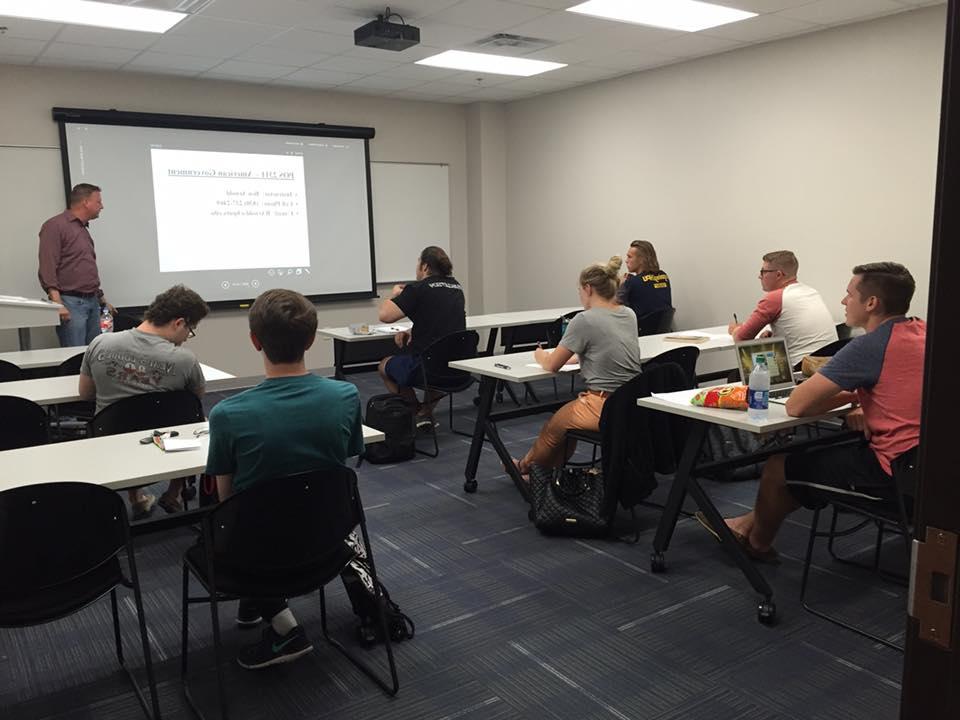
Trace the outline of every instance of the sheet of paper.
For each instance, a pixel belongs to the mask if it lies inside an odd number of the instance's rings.
[[[191,438],[183,438],[178,437],[174,438],[161,438],[161,446],[164,452],[175,452],[198,449],[202,448],[202,444],[199,439]]]
[[[691,400],[702,388],[689,389],[666,393],[651,393],[652,397],[680,405],[690,405]]]
[[[370,328],[373,333],[382,334],[388,334],[392,335],[400,332],[409,331],[412,326],[410,325],[405,325],[396,324],[392,325],[375,325]]]
[[[580,366],[577,362],[573,364],[567,364],[560,368],[559,372],[563,373],[566,372],[575,372],[580,370]],[[527,363],[526,367],[538,369],[542,367],[537,363]]]

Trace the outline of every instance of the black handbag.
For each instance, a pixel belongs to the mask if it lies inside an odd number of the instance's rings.
[[[602,472],[599,467],[566,467],[553,469],[532,465],[530,475],[532,498],[531,518],[538,530],[545,534],[581,537],[595,537],[609,534],[613,517],[605,514],[607,505],[605,501],[606,490]]]

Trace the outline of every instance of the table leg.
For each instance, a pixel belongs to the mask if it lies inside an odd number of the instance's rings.
[[[494,327],[489,329],[488,334],[487,344],[485,352],[485,356],[491,356],[495,353],[496,342],[498,334],[498,328]]]
[[[662,572],[666,569],[664,554],[669,545],[685,496],[689,493],[712,527],[720,535],[721,545],[734,561],[756,592],[764,597],[758,606],[758,618],[761,623],[772,624],[776,617],[776,608],[773,602],[773,590],[732,533],[714,504],[694,476],[693,472],[700,449],[709,428],[709,423],[694,421],[690,429],[677,472],[654,539],[654,548],[651,557],[651,571]]]
[[[344,356],[346,345],[345,341],[335,338],[333,339],[334,347],[334,357],[335,379],[340,380],[344,380],[346,379],[344,371]]]
[[[476,473],[487,427],[489,415],[497,382],[494,378],[487,376],[482,376],[480,381],[478,409],[471,444],[465,469],[464,491],[468,493],[474,493],[477,489]]]

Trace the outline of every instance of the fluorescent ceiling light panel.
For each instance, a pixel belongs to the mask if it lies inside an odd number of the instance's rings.
[[[415,64],[469,71],[527,77],[564,67],[566,64],[484,53],[451,50],[417,61]]]
[[[188,14],[171,11],[114,4],[89,0],[0,0],[0,16],[5,16],[78,25],[83,25],[144,32],[164,33],[185,18]]]
[[[589,0],[566,10],[572,12],[617,21],[690,32],[694,32],[754,17],[756,13],[735,9],[697,0]]]

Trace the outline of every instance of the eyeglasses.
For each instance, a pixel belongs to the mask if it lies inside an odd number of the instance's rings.
[[[191,339],[196,337],[197,333],[196,332],[196,326],[191,326],[187,325],[188,332],[187,337],[187,339]]]
[[[765,269],[761,268],[759,272],[760,272],[760,276],[766,273],[774,273],[779,271],[776,269]]]

